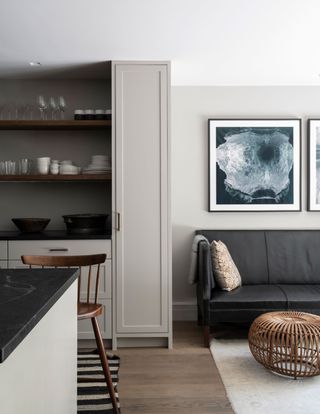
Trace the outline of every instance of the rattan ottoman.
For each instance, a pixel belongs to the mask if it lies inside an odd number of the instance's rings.
[[[256,361],[268,369],[276,373],[295,378],[316,376],[320,374],[320,317],[315,315],[299,312],[283,311],[266,313],[255,319],[250,328],[248,337],[250,350]]]

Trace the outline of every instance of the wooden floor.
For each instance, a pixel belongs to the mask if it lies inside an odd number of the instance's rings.
[[[171,414],[213,414],[232,414],[233,412],[226,396],[225,390],[209,350],[203,347],[201,329],[193,322],[179,322],[174,325],[174,349],[170,350],[157,348],[139,349],[121,349],[117,352],[121,358],[119,390],[122,414],[142,413],[158,414],[162,413]]]

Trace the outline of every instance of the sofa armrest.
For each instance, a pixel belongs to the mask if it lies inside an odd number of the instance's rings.
[[[210,249],[210,245],[204,241],[199,242],[198,255],[198,278],[199,290],[202,295],[202,300],[211,300],[212,290],[215,286],[215,283],[213,274],[211,254]]]

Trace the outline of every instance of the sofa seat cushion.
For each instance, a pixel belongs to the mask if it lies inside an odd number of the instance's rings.
[[[287,309],[287,299],[283,290],[279,287],[275,285],[244,285],[232,291],[228,292],[217,289],[213,289],[213,296],[210,302],[210,308],[214,310],[223,309],[229,310],[242,309],[256,309],[269,311],[276,310]]]
[[[305,285],[286,285],[276,285],[283,291],[286,296],[288,305],[288,310],[299,310],[297,311],[320,309],[320,285],[315,284]]]

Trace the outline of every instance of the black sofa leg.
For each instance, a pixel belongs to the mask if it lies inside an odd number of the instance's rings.
[[[205,326],[203,327],[204,339],[204,346],[208,348],[209,348],[210,344],[210,328],[209,326]]]
[[[198,315],[197,320],[198,326],[202,326],[202,317],[200,312],[198,308]]]

